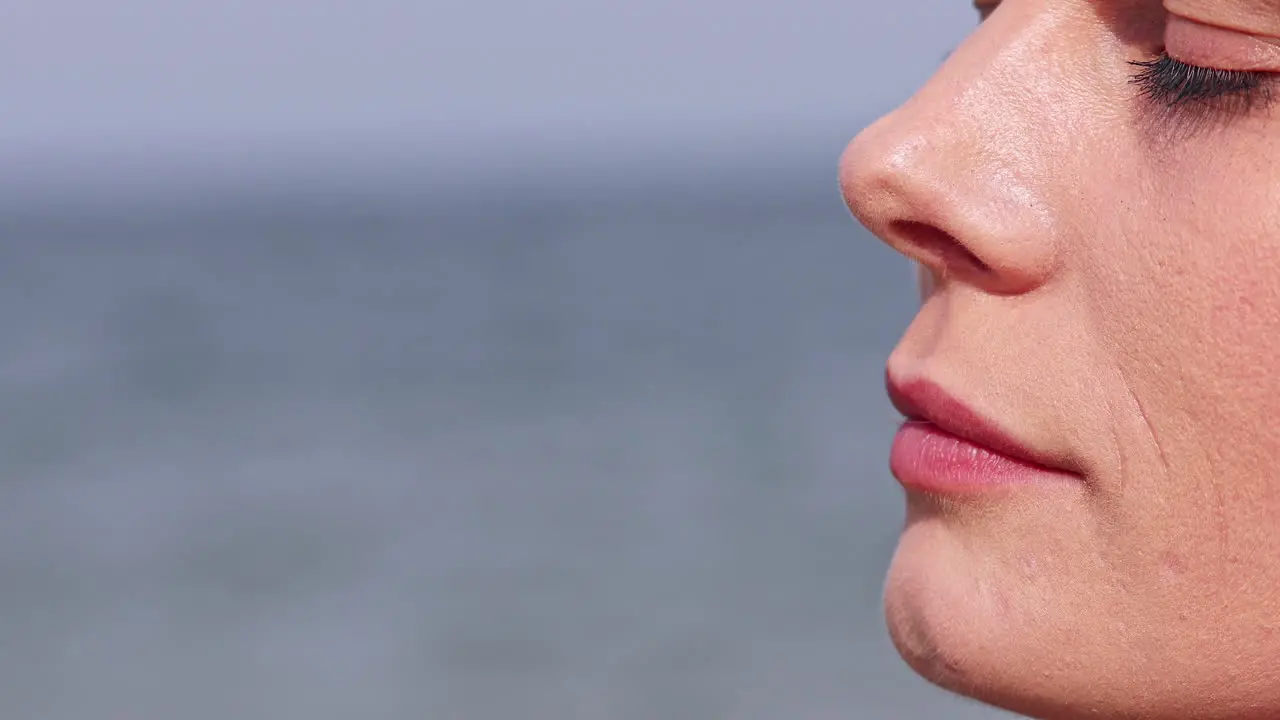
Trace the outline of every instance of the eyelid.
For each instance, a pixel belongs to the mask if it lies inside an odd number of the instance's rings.
[[[1280,39],[1261,37],[1202,23],[1177,15],[1169,14],[1166,27],[1165,40],[1166,52],[1176,60],[1192,65],[1223,70],[1246,71],[1280,72]]]

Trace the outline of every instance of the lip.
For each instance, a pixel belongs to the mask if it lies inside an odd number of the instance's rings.
[[[1008,486],[1075,478],[1076,474],[1063,462],[1027,446],[949,394],[938,385],[926,379],[898,382],[886,372],[886,387],[892,403],[906,418],[894,439],[890,457],[890,469],[904,487],[929,493],[956,494],[986,492]]]

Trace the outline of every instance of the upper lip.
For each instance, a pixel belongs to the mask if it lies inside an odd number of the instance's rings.
[[[892,404],[907,420],[928,422],[948,433],[1006,456],[1049,469],[1074,472],[1067,464],[1025,445],[990,421],[949,394],[939,385],[927,379],[899,381],[886,372],[886,388]]]

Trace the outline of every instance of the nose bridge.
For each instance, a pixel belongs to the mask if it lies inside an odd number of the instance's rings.
[[[1024,17],[1021,22],[983,28],[961,46],[925,86],[902,106],[866,129],[851,142],[841,162],[841,184],[851,211],[872,232],[899,251],[925,264],[940,277],[960,280],[1000,294],[1027,292],[1047,281],[1059,252],[1050,194],[1056,150],[1063,146],[1061,118],[1052,116],[1065,110],[1046,96],[1044,83],[1059,83],[1045,46],[1052,31]]]

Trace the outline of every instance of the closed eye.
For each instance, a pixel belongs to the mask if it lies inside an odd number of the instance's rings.
[[[1277,77],[1275,73],[1255,71],[1224,70],[1192,65],[1163,54],[1155,60],[1130,63],[1138,69],[1130,80],[1145,98],[1170,111],[1179,111],[1191,108],[1214,111],[1231,115],[1269,108],[1274,101],[1273,84]]]

